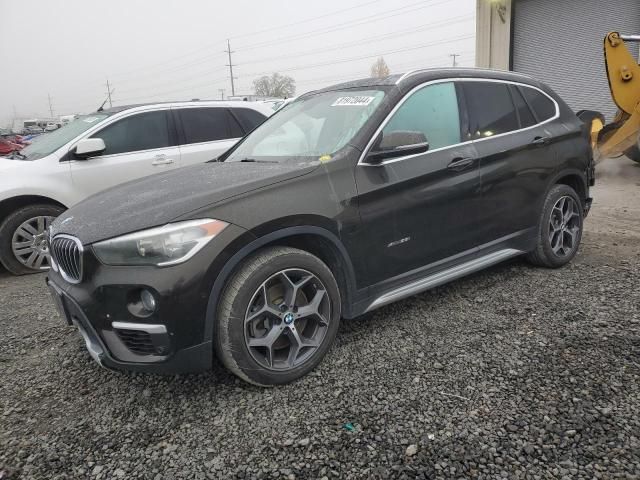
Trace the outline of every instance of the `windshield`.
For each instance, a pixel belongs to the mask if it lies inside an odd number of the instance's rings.
[[[109,116],[107,113],[97,113],[97,114],[82,116],[75,120],[56,130],[39,136],[33,139],[31,144],[21,150],[19,154],[23,155],[25,160],[36,160],[44,157],[52,153],[73,139]]]
[[[271,161],[304,160],[315,161],[322,157],[331,156],[351,141],[381,103],[386,91],[379,89],[371,90],[348,90],[325,92],[295,101],[285,107],[251,133],[229,156],[225,161]]]

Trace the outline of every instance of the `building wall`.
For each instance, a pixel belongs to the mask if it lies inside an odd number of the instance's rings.
[[[480,68],[488,68],[504,70],[509,70],[510,66],[511,24],[512,0],[477,0],[476,33],[476,66]]]

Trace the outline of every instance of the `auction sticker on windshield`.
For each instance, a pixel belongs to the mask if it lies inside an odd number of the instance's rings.
[[[348,96],[346,97],[340,97],[334,101],[334,103],[330,106],[367,106],[376,98],[371,96]]]

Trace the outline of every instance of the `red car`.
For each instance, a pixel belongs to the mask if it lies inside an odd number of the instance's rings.
[[[15,151],[19,150],[23,148],[23,145],[20,145],[12,142],[3,138],[0,138],[0,155],[7,155],[14,151]]]

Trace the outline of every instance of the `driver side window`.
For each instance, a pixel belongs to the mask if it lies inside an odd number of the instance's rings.
[[[133,115],[117,121],[94,134],[91,138],[101,138],[105,143],[106,149],[101,156],[167,147],[170,145],[168,127],[167,111],[153,111]]]
[[[383,138],[394,132],[416,132],[424,134],[431,150],[450,146],[461,142],[461,130],[457,96],[455,86],[453,82],[428,85],[413,93],[399,108],[383,129]]]

